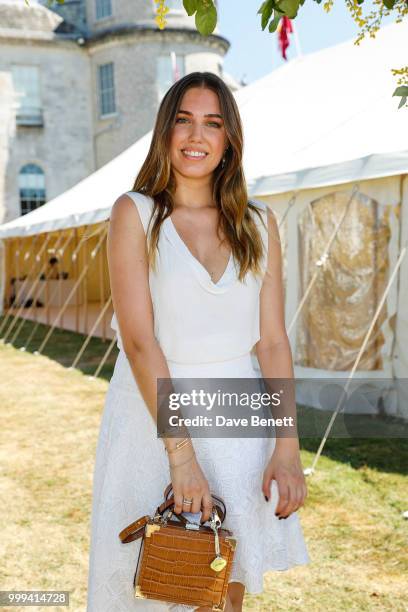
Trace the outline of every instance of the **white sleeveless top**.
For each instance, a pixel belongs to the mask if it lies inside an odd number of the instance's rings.
[[[262,237],[264,253],[261,263],[262,277],[257,277],[249,271],[242,282],[239,281],[236,263],[232,255],[221,279],[215,284],[204,266],[195,258],[179,235],[170,217],[161,224],[156,261],[156,272],[149,270],[149,282],[154,312],[154,334],[167,360],[184,364],[208,363],[232,359],[249,353],[260,337],[259,295],[266,268],[268,240],[266,206],[263,202],[253,202],[261,211],[265,229],[256,212],[253,217]],[[128,196],[134,201],[146,233],[149,220],[154,204],[153,199],[137,192],[126,192]],[[110,327],[117,332],[117,344],[119,349],[124,350],[116,316],[114,312]],[[148,237],[152,226],[151,221]]]

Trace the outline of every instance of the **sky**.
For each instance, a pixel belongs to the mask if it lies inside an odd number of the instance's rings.
[[[240,81],[243,77],[248,84],[264,76],[284,63],[277,46],[277,40],[276,33],[269,33],[268,28],[262,31],[261,26],[261,17],[257,12],[263,0],[218,0],[218,21],[219,33],[229,40],[231,46],[224,59],[224,70]],[[300,9],[294,23],[301,53],[305,54],[352,39],[357,37],[358,29],[345,5],[344,0],[335,0],[334,5],[328,14],[323,10],[323,2],[319,5],[313,0],[306,0],[305,4]],[[290,45],[287,52],[288,61],[298,55],[293,33],[290,38]],[[372,4],[365,1],[364,14],[370,11]],[[394,17],[383,20],[383,24],[395,21]]]

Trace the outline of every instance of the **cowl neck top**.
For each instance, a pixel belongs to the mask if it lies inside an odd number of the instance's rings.
[[[265,227],[256,213],[252,215],[261,235],[264,249],[261,265],[263,273],[259,278],[249,271],[242,282],[238,279],[238,267],[231,252],[228,263],[219,281],[214,283],[208,271],[191,252],[178,233],[170,217],[166,218],[161,225],[156,258],[156,271],[149,269],[149,282],[154,314],[154,334],[167,360],[178,363],[191,364],[217,362],[236,358],[250,352],[260,337],[259,297],[266,266],[268,242],[266,205],[262,202],[251,200],[261,212]],[[151,223],[148,229],[148,223],[154,207],[153,199],[138,192],[127,192],[138,210],[147,238],[150,238]],[[114,312],[110,327],[117,332],[117,342],[119,349],[124,350],[117,319]]]

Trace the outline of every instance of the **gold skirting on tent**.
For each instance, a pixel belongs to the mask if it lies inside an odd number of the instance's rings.
[[[299,317],[297,337],[296,363],[301,366],[329,370],[348,370],[352,367],[387,283],[389,268],[388,244],[391,236],[389,221],[389,207],[382,207],[374,200],[361,193],[356,193],[338,231],[327,258],[321,258],[330,235],[348,203],[348,193],[336,192],[313,201],[299,217],[298,223],[299,239],[299,270],[300,300],[306,291],[317,264],[322,267]],[[381,328],[388,315],[385,303],[359,365],[361,370],[376,370],[382,368],[381,348],[385,341]]]

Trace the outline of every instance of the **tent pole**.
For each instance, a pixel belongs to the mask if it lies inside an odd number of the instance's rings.
[[[67,298],[64,304],[60,310],[56,318],[38,350],[34,354],[41,354],[41,353],[53,332],[55,328],[58,321],[62,314],[66,309],[70,300],[79,286],[87,272],[90,264],[90,262],[88,262],[81,271],[80,275],[77,280]],[[101,233],[102,234],[95,248],[91,253],[91,259],[94,259],[98,252],[107,232],[107,228],[106,225]]]
[[[91,378],[96,378],[99,374],[106,362],[117,340],[117,336],[116,333],[114,337],[111,341],[101,361],[94,374]]]
[[[105,240],[99,252],[98,262],[99,280],[100,307],[103,308],[104,294],[104,282],[103,263],[103,259],[105,248],[106,242]],[[102,324],[102,339],[104,343],[106,339],[106,323],[105,312],[104,314]]]
[[[358,190],[358,183],[353,187],[351,195],[342,215],[331,236],[327,244],[321,257],[315,264],[317,267],[312,277],[305,293],[301,300],[287,331],[287,334],[290,335],[292,329],[304,305],[317,278],[321,268],[327,260],[331,247],[344,220],[354,197]]]
[[[60,248],[58,252],[59,256],[58,260],[59,264],[58,285],[57,291],[54,291],[55,295],[56,294],[58,290],[58,297],[57,304],[58,302],[58,307],[61,307],[62,303],[62,280],[63,260],[64,250]],[[64,323],[64,319],[62,315],[61,320],[61,327],[63,328]],[[52,302],[53,297],[52,295],[51,300]]]
[[[39,276],[38,276],[31,289],[33,297],[33,303],[35,303],[40,295],[42,287],[41,286],[39,290],[35,291],[37,285],[40,280]],[[27,319],[23,317],[19,325],[10,342],[13,343],[16,339]],[[58,238],[56,244],[58,245],[62,237],[61,233],[59,233]],[[42,270],[44,270],[47,264],[45,260]],[[25,304],[22,304],[20,311],[21,311]],[[42,272],[41,270],[40,276]]]
[[[80,327],[80,323],[82,311],[83,299],[83,292],[81,282],[77,289],[75,303],[76,301],[76,332],[81,333]],[[82,255],[80,250],[83,244],[85,244],[86,238],[85,238],[88,227],[87,224],[84,228],[82,235],[79,239],[79,248],[75,252],[75,278],[77,279],[79,276],[79,271],[81,267],[81,261]]]
[[[34,280],[37,276],[37,264],[39,260],[38,255],[35,258],[35,270],[33,276]],[[34,310],[34,317],[33,319],[35,323],[37,322],[38,318],[38,314],[37,307],[35,307]],[[34,302],[34,297],[33,299],[33,303],[36,304],[36,302]],[[44,243],[44,240],[43,241]]]
[[[351,381],[356,371],[376,322],[380,314],[393,282],[404,258],[408,247],[408,240],[402,249],[400,254],[382,297],[374,315],[361,347],[348,378],[346,385],[329,422],[318,450],[315,456],[311,467],[304,471],[307,475],[311,474],[315,471],[315,467],[320,456],[333,424],[336,417],[340,409],[343,399]]]
[[[79,330],[79,294],[77,293],[75,301],[75,330],[78,334]],[[76,251],[78,243],[78,230],[79,229],[75,228],[75,251]],[[76,258],[75,259],[75,265],[74,269],[75,277],[76,279],[78,276],[78,262]]]
[[[31,273],[35,268],[37,260],[35,256],[31,267],[28,272],[27,277],[23,283],[22,288],[23,291],[29,279],[29,277]],[[7,311],[5,318],[0,326],[0,334],[1,334],[8,321],[10,316],[12,316],[11,313],[11,306]],[[32,247],[32,251],[34,256],[34,249],[38,238],[38,234],[37,234],[32,242],[33,242]]]
[[[5,255],[4,268],[4,297],[5,301],[4,306],[5,310],[4,311],[5,316],[7,315],[11,306],[11,288],[12,268],[11,261],[12,263],[11,248],[12,239],[4,239],[4,251]],[[11,282],[7,283],[7,270],[10,269],[10,281]],[[0,334],[3,328],[4,319],[0,327]]]
[[[100,322],[112,300],[111,295],[101,310],[96,320],[82,346],[74,360],[70,368],[75,368],[79,360],[84,352]]]
[[[45,275],[45,292],[46,314],[46,324],[49,325],[50,321],[50,297],[49,284],[48,280],[49,280],[47,272]],[[62,230],[58,231],[58,235],[62,234]],[[48,265],[48,257],[46,257],[46,265]],[[54,249],[56,255],[57,251],[57,250],[54,245]],[[61,237],[62,240],[62,235]]]
[[[30,248],[25,252],[23,260],[24,264],[24,269],[25,279],[23,283],[23,287],[25,287],[25,285],[29,279],[32,267],[30,268],[26,271],[26,267],[25,263],[30,257],[32,252],[34,252],[34,249],[38,238],[38,234],[31,236],[31,239]],[[32,304],[29,308],[29,312],[33,312],[35,309],[34,299],[32,303]]]
[[[13,319],[3,339],[3,342],[6,342],[8,336],[14,327],[15,324],[23,309],[24,305],[22,305],[15,314]],[[51,237],[51,234],[49,234],[44,242],[39,254],[37,256],[37,262],[39,257],[41,257]],[[35,280],[31,289],[34,295],[35,289],[39,281],[39,277],[44,270],[44,266],[42,266],[39,274]]]
[[[17,240],[17,246],[15,255],[16,257],[16,284],[20,279],[20,252],[21,244],[21,240],[20,236]],[[21,294],[21,287],[19,292],[17,294],[17,287],[15,290],[15,297],[16,305],[18,308],[18,304],[19,294]]]
[[[83,293],[84,315],[84,322],[83,331],[84,335],[88,335],[88,274],[86,274],[83,280],[82,285]],[[83,258],[84,266],[88,266],[88,243],[85,243],[83,254]]]

